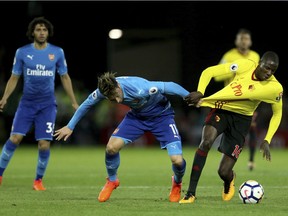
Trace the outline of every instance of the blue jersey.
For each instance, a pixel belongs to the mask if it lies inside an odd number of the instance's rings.
[[[123,92],[123,100],[121,103],[131,108],[131,112],[137,117],[140,118],[147,119],[158,116],[164,113],[174,113],[170,103],[165,95],[175,95],[179,96],[183,98],[189,94],[189,92],[181,86],[173,82],[149,81],[143,78],[130,76],[124,76],[122,77],[117,77],[116,79],[120,86]],[[86,113],[90,108],[92,106],[104,99],[108,99],[100,93],[99,89],[94,90],[88,97],[80,106],[77,110],[68,124],[68,127],[73,130],[78,122]]]
[[[55,83],[55,73],[57,72],[61,75],[67,73],[67,67],[63,49],[48,43],[46,49],[38,50],[35,48],[33,43],[20,47],[16,52],[13,64],[12,73],[19,76],[23,75],[24,83],[23,90],[22,103],[33,103],[44,104],[55,103],[55,97],[54,93]]]

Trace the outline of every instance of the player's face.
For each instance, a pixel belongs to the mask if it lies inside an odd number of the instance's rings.
[[[237,48],[238,48],[245,51],[246,50],[248,50],[252,44],[251,36],[248,34],[238,34],[236,38],[235,45],[236,43]]]
[[[109,100],[114,102],[121,103],[123,100],[123,92],[121,88],[119,87],[117,87],[114,92],[114,93],[109,96],[108,97]]]
[[[44,24],[37,24],[35,27],[34,32],[33,30],[34,41],[38,43],[45,43],[47,40],[49,34],[48,30]]]
[[[269,79],[276,71],[278,67],[278,65],[274,63],[276,62],[270,61],[265,62],[261,60],[255,72],[255,74],[258,80],[263,81]]]

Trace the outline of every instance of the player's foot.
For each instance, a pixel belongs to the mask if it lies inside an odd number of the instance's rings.
[[[33,189],[34,190],[39,191],[43,191],[47,189],[43,186],[42,179],[38,179],[40,180],[34,180]]]
[[[188,193],[183,197],[185,198],[182,198],[179,202],[180,204],[184,204],[193,203],[195,200],[196,199],[194,195]]]
[[[107,176],[106,180],[107,179],[106,183],[103,188],[99,194],[98,199],[99,202],[103,202],[107,201],[110,197],[114,189],[116,189],[120,184],[119,180],[118,179],[115,181],[110,181]]]
[[[255,166],[254,162],[250,161],[248,163],[248,168],[251,172],[255,167]]]
[[[235,181],[236,175],[234,171],[233,174],[233,178],[230,183],[226,185],[224,182],[224,188],[222,192],[222,198],[224,201],[228,201],[231,200],[234,195],[235,191]]]
[[[182,183],[177,184],[174,179],[174,176],[172,176],[172,186],[169,196],[169,201],[172,202],[178,202],[180,200],[181,196],[181,191]]]
[[[2,183],[2,176],[0,176],[0,186]]]

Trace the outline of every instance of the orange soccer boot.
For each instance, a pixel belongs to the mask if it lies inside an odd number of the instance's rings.
[[[43,186],[42,179],[37,179],[39,180],[34,180],[33,189],[33,190],[40,191],[44,191],[47,189]]]
[[[103,202],[107,201],[110,197],[114,189],[116,189],[120,184],[119,180],[118,179],[115,181],[110,181],[107,176],[106,180],[107,179],[106,183],[103,188],[99,194],[98,199],[99,202]]]
[[[172,186],[169,196],[169,201],[172,202],[177,202],[179,201],[181,197],[181,193],[182,183],[179,183],[177,184],[174,179],[174,176],[172,176]]]

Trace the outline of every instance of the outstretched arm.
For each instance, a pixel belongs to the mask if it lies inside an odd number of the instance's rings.
[[[183,98],[190,93],[184,88],[180,85],[174,82],[163,82],[164,84],[164,92],[163,92],[164,94],[173,95],[177,95],[182,97]]]
[[[60,129],[56,130],[53,136],[57,138],[54,139],[59,140],[61,140],[63,137],[65,142],[70,136],[73,132],[74,129],[77,124],[82,118],[90,109],[90,108],[101,100],[104,99],[104,96],[100,94],[100,93],[98,89],[96,90],[88,96],[88,97],[79,107],[74,114],[70,120],[68,124]]]

